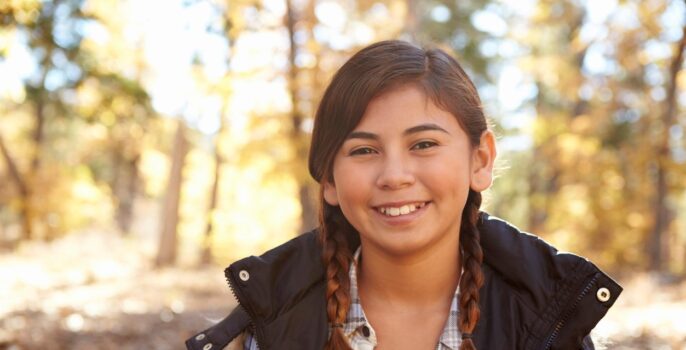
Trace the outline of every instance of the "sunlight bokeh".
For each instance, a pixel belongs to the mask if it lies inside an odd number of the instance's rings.
[[[686,3],[677,0],[623,1],[464,0],[459,2],[287,0],[232,1],[212,0],[0,0],[0,348],[19,349],[143,348],[174,349],[193,331],[221,318],[234,304],[221,270],[236,259],[261,253],[316,226],[318,186],[307,172],[307,153],[316,107],[332,75],[355,50],[375,41],[398,38],[451,51],[475,83],[498,140],[498,174],[482,208],[536,234],[562,250],[579,253],[619,278],[627,291],[593,332],[600,345],[616,349],[685,348],[686,330],[680,321],[686,298],[686,118],[686,74],[683,63]]]

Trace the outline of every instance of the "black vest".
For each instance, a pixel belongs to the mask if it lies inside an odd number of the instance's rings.
[[[587,336],[616,300],[622,290],[620,286],[586,259],[572,254],[559,252],[538,237],[520,231],[506,222],[483,213],[479,221],[479,227],[484,258],[483,270],[485,283],[480,292],[480,318],[474,331],[473,338],[477,349],[571,349],[592,348],[592,343]],[[239,305],[230,315],[214,326],[188,339],[185,344],[189,350],[221,349],[247,328],[255,335],[261,350],[321,350],[326,342],[329,330],[327,325],[324,272],[321,260],[321,250],[315,230],[300,236],[257,257],[251,256],[231,264],[224,272]]]

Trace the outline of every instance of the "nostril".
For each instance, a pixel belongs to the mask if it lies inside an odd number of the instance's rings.
[[[415,179],[413,175],[406,173],[400,174],[382,174],[377,180],[377,186],[383,189],[392,189],[403,188],[409,186],[413,184]]]

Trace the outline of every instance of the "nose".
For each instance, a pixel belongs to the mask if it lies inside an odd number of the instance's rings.
[[[381,164],[376,183],[379,188],[387,190],[400,189],[412,185],[415,181],[415,176],[410,163],[401,156],[387,155]]]

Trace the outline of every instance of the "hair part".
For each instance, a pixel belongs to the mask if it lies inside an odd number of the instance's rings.
[[[323,183],[333,183],[333,164],[336,155],[349,133],[359,124],[370,101],[375,98],[394,89],[413,84],[422,90],[431,101],[454,116],[469,138],[472,148],[479,145],[481,136],[488,126],[476,88],[457,61],[441,49],[422,49],[404,41],[383,41],[368,46],[354,55],[337,71],[325,92],[316,113],[308,162],[309,171],[313,178],[321,184],[320,199],[320,238],[326,275],[327,316],[331,327],[331,335],[326,345],[326,350],[349,350],[350,346],[340,325],[344,323],[351,302],[349,292],[350,285],[349,270],[352,259],[350,248],[359,245],[359,235],[342,213],[339,207],[330,205],[323,199]],[[475,350],[471,337],[479,318],[479,290],[483,284],[481,266],[483,256],[477,224],[481,202],[481,193],[470,190],[462,215],[460,234],[460,243],[463,271],[460,282],[459,319],[458,326],[463,336],[461,350]]]

